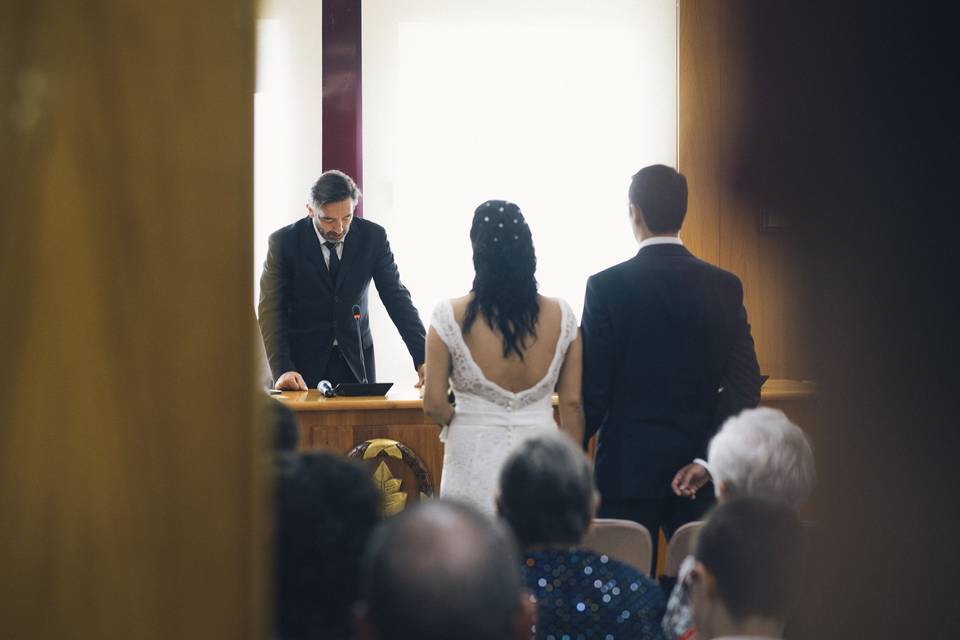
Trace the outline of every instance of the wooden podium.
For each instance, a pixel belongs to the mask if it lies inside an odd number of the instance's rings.
[[[384,439],[396,441],[403,444],[421,460],[427,471],[428,483],[438,492],[442,475],[443,446],[438,437],[440,427],[424,416],[418,390],[411,388],[395,388],[385,397],[351,397],[325,398],[317,390],[290,392],[284,392],[278,397],[297,413],[301,427],[301,450],[327,449],[346,455],[366,441]],[[763,386],[761,404],[781,409],[807,432],[816,444],[817,439],[813,409],[815,390],[813,383],[797,381],[770,379]]]

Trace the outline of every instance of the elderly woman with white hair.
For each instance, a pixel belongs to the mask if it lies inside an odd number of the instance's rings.
[[[769,408],[747,409],[727,420],[710,442],[707,461],[698,459],[678,472],[671,484],[676,495],[692,497],[709,481],[713,481],[715,494],[721,503],[736,497],[759,498],[798,510],[811,494],[816,480],[813,449],[804,432],[781,411]],[[694,562],[688,557],[681,567],[676,585],[669,599],[663,622],[663,629],[667,640],[691,640],[696,637],[689,589],[686,578]]]

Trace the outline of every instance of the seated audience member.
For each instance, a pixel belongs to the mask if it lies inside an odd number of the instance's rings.
[[[536,437],[521,444],[502,467],[497,505],[500,514],[511,526],[524,552],[524,571],[527,585],[538,600],[536,639],[554,639],[582,637],[589,631],[596,638],[662,638],[660,623],[664,610],[664,597],[657,584],[637,569],[579,546],[595,514],[599,498],[588,458],[567,436],[550,434]]]
[[[813,450],[803,431],[789,420],[782,411],[768,408],[757,408],[744,411],[728,419],[710,442],[707,464],[695,463],[686,468],[687,476],[674,479],[674,490],[680,495],[697,491],[712,477],[717,498],[722,503],[734,497],[763,498],[797,510],[812,493],[816,478]],[[677,583],[669,599],[662,626],[668,640],[689,640],[696,637],[689,592],[685,578],[693,563],[692,558],[687,558],[680,570]]]
[[[756,640],[782,638],[785,622],[800,590],[801,568],[804,561],[805,537],[803,528],[794,510],[785,505],[751,498],[738,498],[722,504],[713,511],[699,533],[694,556],[695,564],[686,579],[690,586],[696,623],[703,640],[749,638]]]
[[[281,454],[293,454],[297,452],[299,444],[300,434],[299,424],[295,412],[282,402],[264,395],[261,401],[262,414],[264,421],[270,431],[274,453]]]
[[[373,535],[364,557],[361,578],[361,598],[355,606],[356,638],[362,640],[456,640],[529,639],[534,612],[529,593],[523,588],[517,548],[508,530],[468,505],[439,499],[418,504],[385,521]]]
[[[382,496],[372,481],[368,470],[354,461],[328,452],[312,452],[308,454],[289,454],[279,466],[276,491],[275,574],[275,639],[280,640],[340,639],[349,637],[351,607],[357,595],[359,562],[365,544],[380,518],[382,507]]]

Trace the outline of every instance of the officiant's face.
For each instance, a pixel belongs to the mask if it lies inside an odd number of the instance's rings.
[[[327,242],[338,242],[342,240],[348,231],[353,218],[353,212],[355,205],[353,199],[348,198],[337,202],[329,202],[317,207],[311,204],[307,204],[308,212],[320,234]]]

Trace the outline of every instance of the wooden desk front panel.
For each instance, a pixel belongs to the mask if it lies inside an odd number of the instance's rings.
[[[384,438],[398,441],[408,446],[422,461],[429,473],[434,489],[438,491],[442,473],[443,445],[439,439],[440,427],[427,419],[420,406],[406,408],[380,409],[352,408],[348,409],[298,410],[297,414],[301,425],[301,450],[327,449],[345,455],[357,445],[371,439]]]

